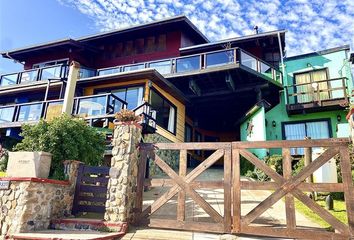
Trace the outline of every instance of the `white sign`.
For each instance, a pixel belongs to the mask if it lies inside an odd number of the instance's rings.
[[[6,180],[8,181],[3,180],[1,181],[0,182],[0,190],[5,190],[9,189],[10,185],[10,181]]]

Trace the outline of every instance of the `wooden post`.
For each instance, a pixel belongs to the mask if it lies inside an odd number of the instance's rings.
[[[304,148],[304,163],[305,167],[309,165],[312,161],[312,148],[310,147],[306,147],[308,148]],[[306,180],[307,183],[313,183],[313,174],[311,174]],[[312,138],[308,137],[305,137],[305,140],[309,140]]]
[[[232,207],[233,217],[232,223],[233,221],[233,232],[238,233],[241,231],[241,190],[240,169],[240,153],[239,149],[233,147],[232,152],[232,185],[233,197],[232,199],[233,203]]]
[[[294,198],[289,192],[285,197],[286,212],[286,216],[287,228],[292,230],[296,228],[296,218],[295,211]],[[291,162],[292,162],[290,150],[289,148],[283,148],[282,154],[283,158],[283,174],[284,178],[288,180],[289,179],[291,178],[292,166]]]
[[[231,234],[232,216],[231,212],[232,198],[232,193],[231,189],[232,183],[232,167],[231,146],[229,149],[225,149],[224,158],[224,231]]]
[[[186,196],[185,191],[181,190],[178,194],[178,198],[177,215],[177,220],[180,221],[184,221],[185,219],[185,204]],[[187,150],[180,150],[179,170],[179,176],[183,178],[186,176],[187,170]]]

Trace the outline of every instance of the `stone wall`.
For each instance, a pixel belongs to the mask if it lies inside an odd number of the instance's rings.
[[[175,150],[157,150],[157,155],[167,163],[171,168],[175,170],[178,169],[179,163],[179,151]],[[155,134],[148,134],[144,135],[144,142],[147,143],[170,143],[171,141],[157,133],[153,133]],[[150,178],[152,176],[165,175],[165,174],[154,162],[150,161],[149,162],[149,174]]]
[[[6,235],[23,232],[29,232],[39,230],[48,229],[51,219],[60,218],[71,215],[72,206],[75,187],[75,183],[77,172],[77,162],[67,163],[66,168],[68,169],[69,177],[68,175],[69,181],[63,181],[35,178],[0,178],[3,181],[10,181],[9,189],[4,190],[0,190],[0,239],[5,239]]]
[[[112,143],[113,147],[112,152],[111,166],[110,173],[110,178],[108,184],[105,218],[106,221],[117,222],[131,222],[134,217],[134,211],[136,195],[136,184],[138,169],[138,159],[139,151],[138,147],[141,139],[141,126],[135,123],[126,124],[122,123],[115,124],[115,126]]]

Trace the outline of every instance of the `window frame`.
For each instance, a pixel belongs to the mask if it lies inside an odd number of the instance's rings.
[[[305,124],[305,133],[306,137],[308,135],[307,132],[306,123],[313,122],[327,122],[328,126],[329,138],[332,138],[333,136],[331,121],[331,118],[321,118],[319,119],[310,119],[306,120],[292,121],[282,122],[281,124],[282,140],[286,140],[285,131],[285,125],[298,124]]]
[[[56,65],[58,65],[58,62],[67,61],[67,64],[69,64],[69,58],[64,58],[60,59],[57,59],[48,61],[40,62],[39,62],[32,64],[32,69],[36,69],[45,67],[49,67],[47,66],[43,66],[41,67],[38,65],[43,64],[54,63],[53,66]]]
[[[159,92],[156,88],[152,87],[150,89],[149,97],[149,101],[148,101],[154,111],[153,105],[151,103],[151,91],[153,91],[159,96],[163,99],[163,104],[166,100],[167,103],[175,109],[174,124],[174,131],[172,132],[164,127],[157,123],[157,121],[156,120],[157,125],[161,127],[162,128],[175,136],[177,135],[177,118],[178,110],[176,106],[177,105],[175,105]]]

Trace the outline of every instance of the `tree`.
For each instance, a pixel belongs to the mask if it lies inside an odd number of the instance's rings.
[[[89,127],[84,120],[76,119],[64,114],[50,121],[40,120],[38,124],[34,125],[23,125],[21,135],[23,138],[21,142],[17,144],[14,148],[15,151],[44,151],[52,154],[52,161],[50,173],[50,178],[59,179],[64,179],[64,171],[63,160],[78,160],[90,165],[100,165],[103,160],[103,155],[105,148],[105,140],[104,136],[93,128]]]

